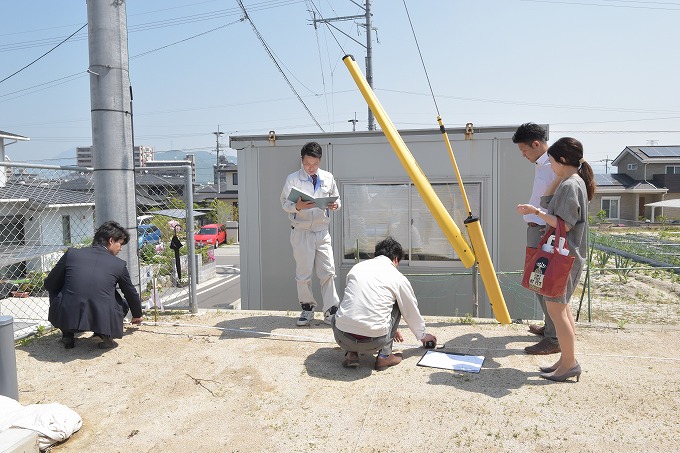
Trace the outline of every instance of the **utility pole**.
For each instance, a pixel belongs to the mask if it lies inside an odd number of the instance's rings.
[[[120,251],[120,256],[127,264],[131,279],[139,288],[139,264],[135,245],[137,241],[134,165],[131,110],[131,94],[129,78],[126,14],[126,1],[105,2],[98,0],[87,0],[89,67],[92,132],[96,227],[111,219],[121,224],[130,233],[130,243]]]
[[[366,30],[366,43],[365,45],[343,31],[336,28],[336,30],[366,49],[366,56],[365,60],[366,68],[366,79],[369,86],[373,89],[372,47],[372,31],[377,29],[372,27],[371,16],[372,18],[370,0],[366,0],[364,7],[353,0],[350,1],[364,10],[365,15],[345,16],[330,18],[324,18],[318,19],[314,18],[312,21],[315,28],[317,28],[317,23],[325,23],[330,25],[331,22],[359,19],[364,19],[365,21],[363,25]],[[376,130],[373,112],[368,106],[368,131]],[[317,12],[313,12],[315,18]]]
[[[613,161],[613,159],[609,159],[608,155],[606,158],[601,160],[595,161],[596,162],[604,162],[605,164],[605,174],[609,173],[608,172],[608,163],[612,161]]]
[[[219,131],[219,124],[218,126],[218,130],[212,133],[216,135],[216,178],[217,182],[216,183],[217,192],[218,196],[221,192],[220,181],[220,173],[219,168],[220,170],[219,152],[220,146],[219,141],[219,137],[225,133]]]
[[[355,114],[354,119],[351,119],[347,121],[353,124],[353,132],[355,132],[356,128],[356,123],[359,121],[356,118],[356,111]]]
[[[366,22],[365,23],[367,44],[366,47],[366,76],[367,82],[373,90],[373,79],[372,60],[371,21],[370,0],[366,0],[365,15]],[[368,130],[371,131],[375,130],[375,125],[373,112],[371,110],[368,106]]]

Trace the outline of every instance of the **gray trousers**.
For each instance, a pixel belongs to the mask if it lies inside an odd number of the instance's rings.
[[[347,352],[368,353],[372,353],[378,351],[378,353],[386,356],[392,354],[392,349],[393,343],[401,318],[401,314],[397,303],[395,303],[391,312],[390,327],[390,333],[379,337],[371,337],[364,339],[358,339],[351,335],[338,329],[335,324],[335,318],[333,318],[332,324],[335,340],[340,347]]]
[[[556,330],[554,324],[549,315],[547,310],[546,303],[542,296],[536,295],[535,296],[541,307],[544,314],[545,324],[545,329],[544,338],[550,339],[555,344],[557,344]],[[540,240],[545,233],[544,229],[545,227],[540,225],[535,227],[529,226],[527,228],[527,246],[537,248]]]

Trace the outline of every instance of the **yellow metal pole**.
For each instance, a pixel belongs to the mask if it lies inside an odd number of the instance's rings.
[[[479,219],[473,216],[460,174],[446,130],[439,115],[437,120],[450,156],[454,170],[456,174],[462,197],[468,211],[468,218],[464,221],[473,250],[479,265],[480,273],[496,319],[503,324],[510,324],[511,320],[495,271],[485,240]]]
[[[474,253],[463,238],[458,228],[448,212],[432,188],[429,182],[381,105],[365,79],[352,55],[346,55],[343,60],[354,80],[399,159],[435,219],[459,257],[463,265],[467,268],[471,267],[475,261]]]

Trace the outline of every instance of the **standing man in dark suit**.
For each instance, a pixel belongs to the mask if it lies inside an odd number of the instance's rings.
[[[43,282],[50,296],[49,321],[63,332],[62,342],[67,350],[75,346],[74,332],[92,331],[102,350],[118,346],[111,338],[122,338],[123,330],[123,320],[129,308],[132,312],[132,324],[139,324],[142,320],[141,300],[137,291],[130,278],[126,262],[116,256],[129,240],[129,233],[120,225],[113,221],[107,221],[96,230],[91,248],[69,248]],[[117,290],[116,285],[124,292],[124,300]]]

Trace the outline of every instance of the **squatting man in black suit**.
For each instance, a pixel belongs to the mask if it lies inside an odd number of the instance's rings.
[[[113,221],[107,221],[96,230],[91,247],[79,248],[69,248],[45,279],[44,285],[49,294],[50,304],[48,321],[54,326],[62,330],[64,347],[69,350],[75,346],[75,332],[92,331],[100,349],[114,348],[118,345],[111,338],[123,338],[123,320],[129,308],[132,313],[132,324],[139,324],[143,320],[140,297],[131,280],[125,261],[116,256],[129,240],[129,233],[120,225]],[[125,299],[117,292],[116,285],[123,292]]]

